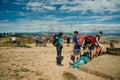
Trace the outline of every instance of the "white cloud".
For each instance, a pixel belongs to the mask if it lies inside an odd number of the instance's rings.
[[[51,5],[46,5],[46,3],[40,2],[28,2],[26,5],[26,9],[28,10],[37,11],[41,11],[42,12],[46,10],[55,10],[57,8]]]
[[[67,16],[67,17],[65,17],[63,19],[65,19],[67,21],[67,23],[75,23],[75,22],[70,21],[71,19],[77,19],[78,20],[78,22],[82,22],[82,21],[80,21],[82,19],[82,20],[87,20],[83,22],[87,22],[88,23],[88,20],[90,23],[93,23],[93,22],[99,22],[100,23],[102,21],[110,20],[115,18],[120,18],[120,16],[119,15],[110,15],[109,17],[108,15],[104,15],[104,16],[94,16],[93,14],[92,16]],[[79,20],[78,19],[79,19]],[[77,22],[77,21],[76,21]],[[66,23],[66,22],[65,22]]]
[[[88,17],[91,19],[95,19],[97,21],[101,21],[110,20],[114,18],[120,18],[120,16],[118,15],[112,15],[108,16],[92,16]]]
[[[5,0],[1,2],[6,3],[8,2]]]
[[[57,21],[53,21],[47,20],[49,21],[45,20],[31,20],[33,21],[29,21],[29,23],[30,25],[35,24],[37,25],[42,24],[58,24],[58,22]]]
[[[60,31],[65,32],[71,32],[71,31],[73,32],[75,30],[79,30],[77,31],[81,30],[81,32],[88,32],[95,31],[97,32],[101,30],[104,31],[108,30],[106,31],[113,31],[113,32],[117,30],[119,30],[120,26],[120,24],[61,24],[57,21],[53,20],[54,21],[47,20],[49,21],[43,20],[31,20],[31,21],[19,19],[18,18],[17,22],[13,23],[12,22],[8,22],[8,20],[2,21],[1,20],[0,27],[0,32],[7,32],[5,31],[14,32],[19,32],[23,31],[21,32],[26,32],[26,31],[28,28],[29,25],[29,31],[32,32],[46,31],[50,31],[49,30],[51,27],[53,31],[59,31],[60,28]],[[116,31],[115,33],[117,33]],[[3,23],[4,22],[6,23]]]
[[[85,13],[89,10],[90,10],[94,13],[98,13],[102,14],[106,12],[107,11],[110,13],[116,12],[120,12],[120,6],[119,8],[120,4],[120,1],[118,0],[71,0],[73,1],[67,0],[46,0],[40,1],[36,0],[38,1],[31,0],[33,1],[29,1],[26,6],[28,7],[41,8],[43,7],[44,10],[44,7],[48,9],[49,10],[55,10],[55,7],[51,6],[54,5],[62,5],[62,7],[58,10],[64,10],[68,12],[71,12],[78,11],[84,14]]]
[[[34,7],[41,6],[43,5],[39,2],[28,2],[27,5],[28,6]]]
[[[51,10],[55,10],[56,8],[52,6],[43,6],[44,9]]]
[[[48,0],[51,5],[56,5],[60,4],[58,5],[63,4],[68,4],[72,2],[68,0]]]
[[[62,10],[69,10],[71,7],[66,6],[68,5],[64,5],[59,9]]]
[[[11,4],[20,5],[25,5],[25,3],[23,2],[14,2]]]
[[[3,20],[1,21],[0,22],[0,23],[9,22],[9,20]]]
[[[83,0],[85,1],[74,0],[74,1],[69,4],[73,4],[68,6],[69,5],[64,5],[59,9],[62,10],[68,10],[72,12],[74,11],[78,11],[85,12],[89,10],[90,10],[95,13],[105,13],[103,12],[108,11],[112,13],[113,12],[120,12],[120,8],[119,9],[118,4],[120,6],[120,1],[118,0]]]
[[[26,15],[22,12],[17,13],[21,16],[25,16]]]

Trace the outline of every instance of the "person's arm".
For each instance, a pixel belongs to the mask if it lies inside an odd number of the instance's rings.
[[[99,46],[99,44],[98,37],[96,37],[96,41]]]
[[[102,47],[102,46],[98,40],[98,37],[96,37],[96,41],[98,46]]]
[[[63,46],[63,42],[62,40],[60,44]]]
[[[75,42],[75,38],[73,38],[73,49],[74,51]]]
[[[64,39],[61,39],[61,45],[63,45]]]
[[[74,51],[75,43],[75,42],[73,42],[73,49]]]

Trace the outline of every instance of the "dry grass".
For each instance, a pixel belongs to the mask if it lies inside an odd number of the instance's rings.
[[[24,78],[24,76],[20,74],[13,74],[13,77],[17,80]]]
[[[69,72],[63,72],[63,78],[66,80],[78,80],[78,78],[73,74]]]
[[[29,72],[30,70],[26,68],[24,68],[23,67],[19,70],[22,72]]]
[[[116,48],[114,49],[107,49],[107,53],[109,54],[116,55],[120,55],[120,48]]]
[[[34,74],[38,75],[42,75],[43,72],[39,71],[35,71],[37,72]]]

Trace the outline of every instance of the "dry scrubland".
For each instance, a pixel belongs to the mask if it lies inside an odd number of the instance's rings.
[[[64,66],[62,67],[56,65],[56,56],[55,47],[51,46],[53,45],[49,43],[47,46],[48,47],[35,47],[34,44],[26,44],[30,47],[21,47],[1,46],[0,49],[0,80],[107,80],[111,79],[114,80],[118,80],[120,79],[120,66],[119,62],[120,60],[120,56],[108,55],[104,55],[100,57],[95,58],[87,64],[80,66],[82,67],[78,70],[79,69],[73,69],[69,67],[68,62],[72,60],[70,60],[70,56],[72,53],[72,46],[71,44],[68,48],[66,44],[64,44],[63,53],[64,58],[63,62]],[[120,47],[120,43],[118,42],[119,43],[115,43],[116,48],[117,47]],[[104,41],[103,42],[105,45],[106,43],[106,46],[110,45]],[[119,79],[115,79],[115,78],[119,78]],[[3,45],[2,43],[1,45]]]

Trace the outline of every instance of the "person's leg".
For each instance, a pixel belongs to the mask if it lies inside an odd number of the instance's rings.
[[[15,41],[15,48],[17,45],[17,41]]]
[[[95,50],[91,50],[91,58],[93,59],[95,54]]]
[[[17,46],[20,46],[20,41],[17,41]]]
[[[90,49],[90,53],[91,57],[89,58],[93,59],[95,54],[95,44],[93,44],[88,48]]]
[[[60,46],[60,55],[59,53],[60,59],[60,63],[63,67],[62,63],[62,61],[64,58],[62,55],[62,48]]]
[[[91,50],[89,50],[89,58],[91,61],[92,57]]]
[[[78,48],[77,53],[77,60],[81,59],[80,58],[80,50]]]
[[[12,47],[14,47],[14,42],[12,40]]]
[[[35,46],[37,46],[37,41],[35,39]]]
[[[91,53],[89,49],[87,50],[88,54],[89,60],[91,59]]]
[[[74,48],[73,54],[74,52],[75,62],[77,59],[76,48],[75,50]]]
[[[76,62],[79,58],[80,60],[80,50],[79,49],[75,49],[74,52],[75,60]]]
[[[57,61],[56,60],[57,64],[61,64],[61,59],[60,61],[61,55],[61,53],[62,51],[59,45],[57,47],[57,59],[56,57]]]

